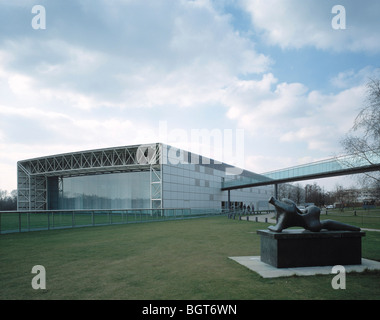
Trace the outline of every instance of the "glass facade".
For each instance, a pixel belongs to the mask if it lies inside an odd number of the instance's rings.
[[[58,209],[112,209],[135,208],[150,208],[150,175],[149,171],[140,171],[138,172],[128,172],[80,176],[72,177],[54,178],[49,178],[48,183],[49,187],[48,198],[49,209],[53,210]]]
[[[224,180],[228,181],[231,177],[239,179],[243,177],[254,178],[261,176],[244,170],[231,176],[230,170],[233,166],[173,147],[161,144],[156,144],[152,147],[134,146],[79,152],[27,160],[18,163],[18,176],[19,190],[18,205],[21,210],[41,210],[142,209],[177,209],[175,208],[198,210],[208,209],[217,210],[227,208],[228,201],[236,207],[244,204],[255,208],[264,210],[268,208],[268,200],[273,192],[273,187],[267,186],[259,188],[246,188],[229,192],[221,190]],[[153,156],[149,158],[149,152],[153,152]]]
[[[211,209],[219,210],[227,207],[228,195],[227,191],[221,191],[222,182],[226,175],[223,170],[218,170],[209,165],[195,164],[179,164],[175,165],[163,165],[163,200],[165,208],[191,208],[192,210]],[[256,208],[256,210],[268,210],[269,206],[268,201],[273,194],[273,186],[265,186],[258,188],[248,188],[230,191],[230,201],[236,207],[240,204]]]

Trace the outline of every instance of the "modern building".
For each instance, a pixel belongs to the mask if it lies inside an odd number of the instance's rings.
[[[231,180],[243,177],[256,178],[260,175],[186,151],[160,143],[126,146],[61,154],[19,161],[17,165],[18,183],[18,210],[104,209],[171,208],[211,209],[219,210],[230,207],[237,207],[245,204],[258,210],[268,209],[268,200],[273,194],[273,187],[266,186],[227,191],[220,190],[225,180]]]

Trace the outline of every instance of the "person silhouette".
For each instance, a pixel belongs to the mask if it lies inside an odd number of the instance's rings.
[[[307,230],[314,232],[318,232],[323,229],[334,231],[360,231],[360,228],[332,220],[324,220],[320,221],[320,209],[316,206],[313,205],[306,208],[304,213],[299,209],[294,202],[289,199],[283,199],[280,201],[271,196],[269,203],[276,207],[276,218],[277,222],[275,226],[269,226],[268,229],[275,232],[280,232],[285,229],[291,227],[302,227]]]

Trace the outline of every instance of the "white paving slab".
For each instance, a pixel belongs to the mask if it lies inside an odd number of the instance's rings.
[[[257,273],[264,278],[269,278],[284,277],[296,275],[301,276],[307,276],[319,274],[331,274],[333,266],[309,267],[287,268],[277,268],[265,263],[260,260],[260,256],[243,256],[239,257],[228,257],[235,261],[253,271]],[[366,270],[380,270],[380,262],[372,260],[362,258],[362,264],[358,265],[344,265],[346,272],[362,272]]]

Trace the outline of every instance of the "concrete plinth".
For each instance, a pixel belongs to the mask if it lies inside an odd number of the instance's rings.
[[[319,232],[312,232],[302,229],[287,229],[280,233],[267,230],[258,230],[257,232],[261,237],[261,261],[277,268],[309,267],[314,266],[349,265],[361,265],[361,238],[365,236],[365,232],[359,231],[331,231],[323,230]]]

